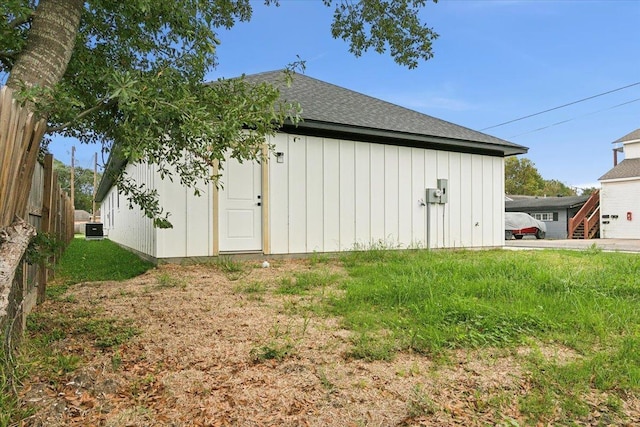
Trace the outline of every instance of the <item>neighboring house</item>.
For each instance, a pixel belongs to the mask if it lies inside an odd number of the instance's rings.
[[[84,210],[80,210],[76,209],[74,213],[74,234],[84,234],[85,228],[86,223],[91,221],[91,214]]]
[[[267,162],[239,162],[229,159],[224,166],[221,189],[209,184],[199,198],[177,183],[161,179],[155,165],[113,164],[135,179],[158,192],[162,206],[171,213],[172,229],[154,229],[150,221],[137,210],[130,210],[105,172],[96,196],[102,207],[105,233],[112,240],[157,260],[215,256],[226,253],[290,254],[341,251],[375,246],[440,248],[445,247],[501,247],[504,243],[504,157],[527,152],[524,147],[297,73],[290,87],[281,87],[281,98],[301,103],[303,121],[296,126],[286,125],[269,141],[274,147]],[[280,83],[281,71],[246,76],[250,81]]]
[[[505,200],[505,212],[522,212],[527,213],[536,219],[545,222],[546,226],[546,238],[551,239],[567,239],[569,231],[569,219],[575,215],[590,197],[589,195],[581,196],[548,197],[522,196],[513,196],[509,195],[510,200]]]
[[[86,228],[86,223],[101,223],[100,210],[97,210],[95,217],[90,213],[84,210],[77,210],[76,208],[74,215],[75,218],[74,223],[74,234],[85,234]]]
[[[83,222],[85,223],[90,221],[92,216],[88,211],[76,209],[74,212],[74,218],[75,222]]]
[[[625,158],[600,178],[601,188],[601,238],[619,238],[640,239],[640,128],[613,142],[617,144],[622,144],[622,148]]]

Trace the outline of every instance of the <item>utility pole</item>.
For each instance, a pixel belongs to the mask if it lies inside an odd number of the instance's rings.
[[[95,153],[94,158],[94,172],[93,187],[92,208],[92,222],[96,223],[96,204],[95,197],[96,199],[97,175],[97,153]]]
[[[71,204],[74,210],[75,210],[75,205],[74,201],[75,191],[74,183],[75,179],[75,146],[72,146],[71,153],[71,160],[70,181],[70,194]]]

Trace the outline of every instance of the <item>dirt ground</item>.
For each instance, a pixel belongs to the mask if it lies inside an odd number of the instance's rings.
[[[77,284],[69,289],[65,302],[48,301],[38,311],[72,312],[89,309],[96,317],[130,319],[140,333],[119,346],[102,349],[81,337],[68,336],[56,344],[61,351],[81,356],[81,367],[67,375],[64,382],[54,384],[34,376],[24,383],[21,400],[37,412],[24,422],[30,426],[391,426],[408,425],[441,426],[503,425],[514,426],[531,424],[518,411],[518,399],[532,387],[524,362],[528,349],[491,349],[456,351],[439,360],[424,355],[401,353],[391,362],[369,362],[349,357],[353,334],[342,327],[340,319],[319,315],[312,308],[329,292],[340,292],[330,288],[303,296],[275,293],[283,278],[314,268],[344,274],[336,262],[312,266],[309,260],[272,261],[270,268],[260,268],[260,262],[248,262],[242,272],[225,272],[215,266],[162,266],[128,281]],[[636,425],[640,420],[640,405],[636,399],[623,402],[624,420],[608,418],[605,394],[593,394],[589,418],[578,425]],[[569,360],[577,356],[563,349],[545,349],[543,354],[550,358]]]

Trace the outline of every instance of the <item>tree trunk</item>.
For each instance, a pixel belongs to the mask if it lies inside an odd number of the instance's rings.
[[[53,89],[62,78],[66,70],[74,48],[84,4],[82,0],[40,0],[36,10],[26,44],[17,59],[6,82],[8,87],[18,91],[21,87],[40,87],[44,89]],[[17,197],[29,193],[35,165],[31,160],[39,149],[42,131],[26,144],[23,140],[24,122],[18,121],[17,106],[5,104],[0,110],[0,153],[4,153],[0,167],[6,175],[16,177],[17,181],[11,184],[17,187],[17,191],[12,191],[10,197]],[[2,212],[1,217],[10,219],[0,224],[0,315],[6,312],[7,300],[15,275],[15,271],[23,256],[30,239],[35,235],[35,230],[20,217],[26,216],[23,206],[12,199],[9,203],[3,203],[2,207],[13,207],[14,212]],[[14,219],[12,224],[6,223]]]
[[[83,8],[83,0],[40,0],[36,10],[25,47],[19,55],[7,81],[7,86],[13,89],[18,89],[22,83],[28,87],[38,86],[48,89],[53,88],[62,78],[66,70],[74,48],[77,33]]]
[[[36,235],[34,227],[19,218],[11,226],[3,228],[0,232],[0,317],[7,315],[8,300],[16,269],[18,267],[31,238]]]

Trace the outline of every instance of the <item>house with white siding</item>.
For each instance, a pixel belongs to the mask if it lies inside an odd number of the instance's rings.
[[[208,185],[199,197],[178,183],[162,178],[154,165],[120,163],[117,167],[139,182],[157,191],[162,207],[171,213],[172,229],[155,229],[149,219],[123,201],[109,174],[104,174],[97,193],[102,209],[105,234],[112,240],[155,260],[166,261],[234,253],[255,253],[267,255],[343,251],[382,245],[395,248],[460,248],[501,247],[504,243],[504,157],[527,152],[525,147],[300,74],[294,75],[291,86],[280,86],[281,71],[274,71],[245,77],[251,82],[268,82],[280,87],[281,98],[301,104],[303,121],[296,125],[286,124],[267,142],[274,148],[268,152],[268,161],[240,163],[230,158],[225,162],[221,178],[222,186]]]
[[[601,186],[600,195],[601,217],[601,238],[617,238],[640,239],[640,128],[616,140],[614,144],[620,145],[625,158],[599,179]],[[620,152],[620,147],[616,147],[614,153]]]

